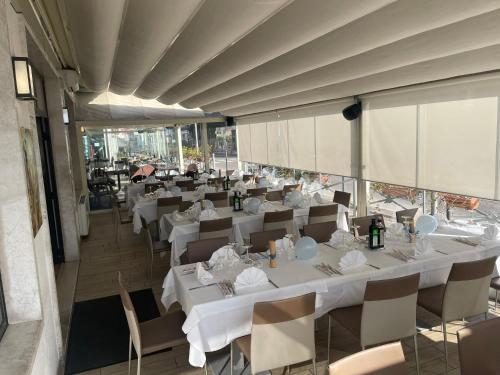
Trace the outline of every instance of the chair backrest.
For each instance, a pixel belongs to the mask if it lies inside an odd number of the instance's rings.
[[[284,228],[288,233],[294,233],[293,227],[294,223],[293,222],[293,208],[288,210],[271,212],[266,212],[264,215],[264,219],[263,230],[266,231],[276,229]]]
[[[273,190],[275,191],[270,191],[266,193],[265,198],[268,201],[282,201],[283,199],[283,190]]]
[[[309,210],[309,214],[308,223],[311,224],[322,223],[320,222],[336,221],[338,212],[338,204],[330,204],[332,205],[327,205],[311,206]]]
[[[312,237],[315,241],[319,243],[323,242],[327,242],[330,240],[331,236],[337,229],[337,221],[324,221],[326,222],[321,222],[313,224],[304,225],[303,230],[305,236]]]
[[[246,175],[245,173],[242,177],[243,182],[245,182],[249,181],[255,176],[247,174]]]
[[[251,335],[251,370],[252,374],[310,360],[315,358],[314,320],[315,306],[315,292],[301,296],[269,302],[259,302],[254,304]]]
[[[142,353],[142,347],[141,336],[138,319],[132,302],[129,293],[123,285],[121,273],[118,271],[118,277],[119,291],[122,303],[126,317],[130,333],[134,347],[137,353]]]
[[[302,186],[301,184],[295,184],[291,185],[284,185],[283,190],[283,196],[284,196],[289,192],[296,190],[300,191]]]
[[[458,263],[453,264],[448,278],[443,299],[442,312],[442,317],[445,322],[483,313],[488,311],[489,287],[493,270],[495,265],[496,257],[491,257],[482,260]]]
[[[227,169],[225,173],[225,176],[231,176],[233,174],[234,170]]]
[[[182,201],[182,196],[177,196],[179,197],[172,197],[158,198],[157,201],[157,215],[158,221],[165,214],[171,213],[179,209],[179,206]]]
[[[458,346],[460,365],[460,371],[461,375],[474,375],[478,374],[491,375],[498,374],[500,367],[500,345],[498,345],[498,338],[500,335],[500,318],[494,318],[474,324],[462,329],[457,332],[458,338]]]
[[[183,212],[190,208],[190,207],[194,205],[194,202],[190,201],[181,201],[179,205],[179,212]]]
[[[205,199],[212,201],[215,207],[226,207],[229,205],[228,194],[226,191],[221,191],[223,192],[219,192],[205,193]]]
[[[199,234],[199,240],[203,239],[224,237],[233,238],[232,231],[232,217],[225,218],[210,220],[204,220],[200,221]]]
[[[351,194],[350,193],[337,190],[335,190],[334,193],[333,202],[344,205],[345,207],[349,208],[350,202],[350,198]]]
[[[217,177],[215,178],[209,178],[207,179],[207,183],[210,183],[212,185],[222,185],[224,182],[224,177]]]
[[[250,243],[253,245],[249,252],[262,252],[267,250],[269,241],[281,239],[287,234],[285,228],[277,229],[259,232],[250,233]]]
[[[416,333],[416,308],[420,275],[419,273],[408,276],[385,280],[369,281],[366,286],[362,311],[360,335],[361,346],[364,346],[388,342],[415,335]]]
[[[157,182],[153,183],[145,183],[145,194],[154,192],[160,188],[164,187],[164,186],[163,182]]]
[[[372,219],[375,219],[377,222],[379,218],[383,221],[381,222],[384,223],[384,219],[382,215],[378,214],[379,215],[372,215],[354,218],[352,218],[352,224],[355,225],[359,226],[358,230],[358,234],[361,236],[365,236],[369,234],[369,227],[372,223]]]
[[[396,212],[396,221],[399,223],[404,223],[404,217],[409,217],[411,221],[414,221],[416,218],[418,211],[419,213],[419,208],[417,207],[418,208],[413,208],[397,211]]]
[[[226,237],[220,237],[218,238],[212,238],[194,241],[188,242],[187,245],[187,259],[188,263],[194,263],[199,262],[208,261],[214,252],[220,248],[228,244],[230,238]]]
[[[251,197],[256,197],[265,195],[267,192],[267,188],[265,187],[261,188],[257,188],[247,189],[247,194]]]
[[[177,180],[175,183],[176,186],[180,187],[182,191],[192,191],[189,189],[193,189],[194,191],[194,182],[191,178],[190,180]]]
[[[404,375],[408,374],[403,350],[400,342],[397,342],[376,347],[353,354],[339,360],[329,365],[329,375]]]
[[[151,253],[151,255],[154,251],[153,236],[152,236],[150,227],[146,221],[144,217],[140,216],[143,231],[146,244],[146,245],[148,249]]]

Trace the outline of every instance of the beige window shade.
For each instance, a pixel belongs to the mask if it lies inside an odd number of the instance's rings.
[[[248,162],[252,162],[251,146],[251,142],[250,125],[248,124],[244,124],[242,125],[238,124],[237,128],[238,154],[239,160]]]
[[[289,167],[289,159],[288,150],[289,146],[288,137],[288,125],[287,121],[275,121],[267,123],[268,152],[268,162],[270,165],[284,167]]]
[[[373,103],[373,109],[369,100],[365,103],[362,118],[362,161],[362,177],[367,180],[409,186],[416,186],[416,143],[417,121],[417,105],[403,106],[397,106],[392,100],[388,100],[384,103]]]
[[[316,170],[323,173],[327,173],[344,176],[356,176],[357,172],[358,148],[358,143],[356,123],[347,121],[340,112],[332,115],[316,116],[315,121],[316,164]]]
[[[251,141],[251,148],[252,162],[262,164],[268,164],[268,150],[267,125],[264,121],[263,123],[255,123],[250,125]]]
[[[310,171],[316,171],[315,127],[315,117],[309,117],[307,118],[292,119],[288,120],[289,157],[290,167]]]

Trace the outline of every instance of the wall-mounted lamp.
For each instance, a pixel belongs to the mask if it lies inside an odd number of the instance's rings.
[[[36,100],[35,94],[33,78],[32,69],[30,61],[27,57],[12,57],[13,70],[14,74],[14,79],[16,94],[16,98],[22,100]]]
[[[63,114],[63,121],[65,125],[69,125],[70,123],[68,107],[64,107],[62,108]]]

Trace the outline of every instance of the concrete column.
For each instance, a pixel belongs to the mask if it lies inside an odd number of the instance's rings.
[[[79,243],[80,238],[78,228],[76,216],[77,208],[71,159],[71,154],[69,148],[68,130],[63,121],[62,111],[63,101],[63,94],[60,88],[62,86],[57,78],[53,77],[45,80],[47,106],[50,128],[56,180],[64,247],[65,261],[71,261],[78,260],[80,256]]]
[[[182,133],[181,126],[177,126],[177,133],[179,158],[179,169],[180,173],[184,173],[184,162],[182,146]]]

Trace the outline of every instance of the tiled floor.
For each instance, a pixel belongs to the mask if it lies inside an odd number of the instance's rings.
[[[115,243],[114,231],[110,214],[91,215],[91,234],[82,243],[80,268],[76,292],[76,302],[117,294],[117,272],[121,270],[130,291],[143,289],[151,286],[146,270],[146,252],[142,235],[133,234],[131,224],[121,226],[119,242]],[[438,320],[419,308],[417,316],[419,320],[434,326],[433,330],[418,335],[419,355],[422,375],[433,374],[444,374],[444,359],[442,339]],[[204,374],[203,369],[191,367],[188,363],[188,346],[184,345],[171,351],[143,358],[143,362],[141,374],[146,375],[161,374],[165,375],[178,374]],[[332,361],[359,350],[359,343],[342,326],[334,325]],[[161,313],[165,314],[165,310],[160,302],[161,286],[169,266],[169,257],[157,257],[154,263],[152,287]],[[319,322],[319,329],[317,333],[317,346],[318,374],[324,374],[326,370],[327,321],[323,317]],[[456,336],[450,333],[449,340],[450,375],[459,375]],[[82,373],[88,375],[127,374],[127,362]],[[412,338],[403,341],[407,361],[411,374],[416,374]],[[291,373],[312,375],[311,364],[293,366]],[[453,333],[462,327],[462,322],[448,323],[448,332]],[[272,374],[281,374],[283,370],[277,369]],[[136,365],[135,360],[132,369]]]

